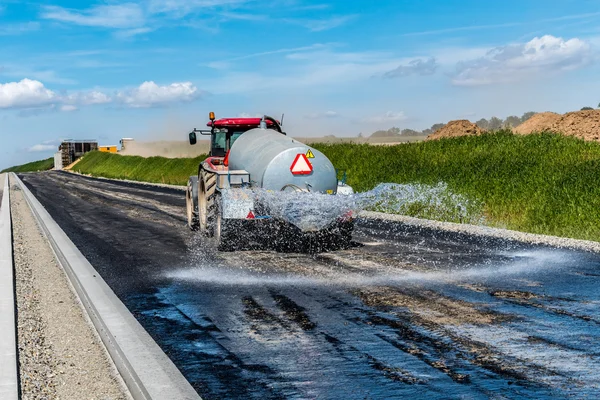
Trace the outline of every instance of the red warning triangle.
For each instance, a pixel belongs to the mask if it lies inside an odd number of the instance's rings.
[[[289,170],[295,175],[307,175],[313,172],[313,167],[308,159],[305,154],[302,153],[297,155],[292,164]]]
[[[246,218],[249,219],[255,219],[255,217],[254,213],[250,210],[250,211],[247,216]]]

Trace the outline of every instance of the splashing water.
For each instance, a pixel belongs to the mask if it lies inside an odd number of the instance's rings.
[[[526,251],[495,253],[507,259],[481,263],[464,269],[449,269],[430,271],[419,271],[403,269],[392,271],[382,269],[377,271],[365,266],[362,272],[337,271],[334,267],[324,273],[306,275],[306,271],[299,272],[281,271],[261,271],[258,264],[251,269],[232,265],[223,260],[217,264],[209,263],[193,268],[186,267],[169,271],[165,276],[170,279],[190,283],[200,283],[230,286],[314,286],[345,287],[392,286],[419,283],[473,283],[500,280],[515,276],[528,277],[542,273],[547,274],[578,265],[578,261],[572,254],[563,251],[532,250]],[[361,263],[357,260],[356,268],[361,269]],[[252,263],[252,258],[245,261]]]
[[[248,197],[253,199],[255,203],[263,205],[267,213],[273,217],[289,222],[304,231],[320,230],[333,223],[336,219],[349,213],[356,214],[363,210],[378,211],[388,213],[408,215],[417,217],[464,223],[483,224],[484,220],[482,214],[483,204],[472,200],[465,196],[454,193],[449,189],[446,183],[442,182],[435,185],[381,183],[371,191],[349,195],[329,195],[315,192],[271,191],[256,188],[247,190]]]
[[[482,225],[485,221],[483,214],[483,203],[470,199],[466,196],[452,192],[446,183],[440,182],[435,185],[419,184],[405,184],[383,183],[368,192],[360,194],[363,209],[388,213],[408,215],[416,217],[440,220],[451,222],[466,223]]]

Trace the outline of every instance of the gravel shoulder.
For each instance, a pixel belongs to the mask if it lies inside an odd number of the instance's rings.
[[[554,247],[581,250],[591,252],[600,253],[600,242],[582,240],[553,236],[536,234],[497,228],[466,224],[462,224],[422,219],[401,215],[367,211],[361,211],[359,216],[363,218],[399,222],[408,225],[433,229],[440,231],[462,233],[474,236],[483,237],[490,237],[516,241],[528,244],[542,245],[546,245]]]
[[[44,398],[55,399],[130,399],[128,392],[109,356],[91,324],[63,271],[57,263],[47,241],[38,228],[20,189],[11,181],[11,209],[13,221],[14,255],[16,275],[16,288],[18,315],[18,343],[22,399]]]

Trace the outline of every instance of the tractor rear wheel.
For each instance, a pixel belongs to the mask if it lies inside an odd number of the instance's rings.
[[[198,179],[195,175],[189,178],[188,185],[186,193],[186,202],[188,225],[192,231],[197,231],[199,228],[198,203]]]
[[[202,169],[200,173],[199,184],[199,203],[198,207],[199,213],[199,223],[200,229],[206,236],[210,237],[214,236],[217,217],[220,211],[218,208],[217,199],[217,177],[215,173],[208,172]]]

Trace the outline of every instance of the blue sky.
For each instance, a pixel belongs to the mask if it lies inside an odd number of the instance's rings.
[[[51,0],[35,2],[0,0],[0,135],[3,145],[0,154],[0,168],[50,156],[60,138],[96,138],[103,144],[117,144],[120,137],[133,137],[139,140],[184,140],[191,128],[203,126],[211,109],[221,116],[268,114],[278,116],[285,112],[286,131],[294,136],[352,136],[392,127],[423,129],[435,123],[462,118],[500,117],[532,111],[569,111],[600,103],[598,52],[600,41],[600,4],[594,0],[530,0],[491,2],[468,0],[377,0],[221,0],[69,1]]]

